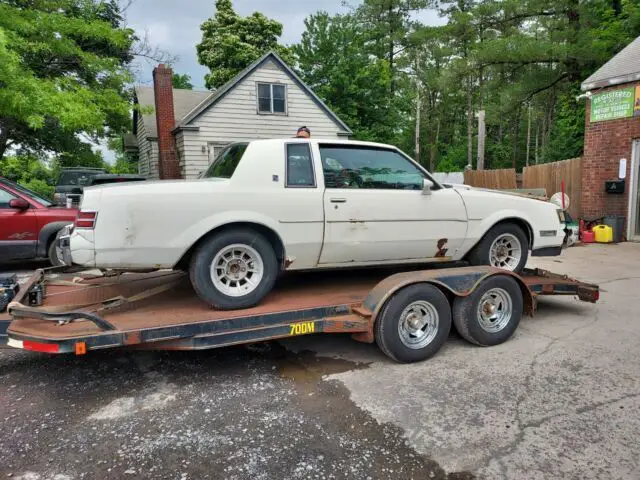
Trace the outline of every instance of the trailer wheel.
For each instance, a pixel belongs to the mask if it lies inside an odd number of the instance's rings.
[[[278,263],[273,247],[263,235],[250,229],[241,228],[224,231],[212,236],[199,247],[192,258],[189,271],[191,283],[198,296],[210,305],[218,309],[229,310],[253,307],[259,303],[272,289],[278,274]]]
[[[402,289],[393,295],[387,302],[375,323],[375,337],[380,350],[395,361],[406,363],[421,361],[433,356],[441,347],[448,337],[451,326],[451,307],[445,295],[437,288],[432,285],[424,284],[415,284]]]
[[[506,275],[495,275],[483,281],[469,296],[455,298],[453,305],[453,322],[460,335],[471,343],[482,346],[493,346],[504,342],[512,336],[521,320],[523,309],[523,294],[516,280]]]

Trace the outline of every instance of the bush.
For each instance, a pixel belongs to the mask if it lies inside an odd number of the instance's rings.
[[[55,187],[47,184],[47,182],[39,179],[34,178],[29,181],[19,181],[18,183],[23,186],[33,191],[41,196],[50,200],[52,200],[55,189]]]

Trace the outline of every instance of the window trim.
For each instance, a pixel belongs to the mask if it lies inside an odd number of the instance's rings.
[[[315,159],[313,153],[313,149],[310,141],[297,141],[293,142],[285,142],[284,147],[285,176],[285,188],[317,188],[317,178],[315,166]],[[313,185],[289,185],[288,178],[288,172],[289,168],[288,161],[288,149],[290,145],[305,145],[308,147],[309,151],[313,181]]]
[[[274,82],[256,82],[256,110],[258,115],[273,115],[288,116],[288,85],[284,83]],[[285,108],[284,112],[275,112],[273,107],[274,107],[273,85],[284,86],[284,96]],[[264,111],[260,110],[260,98],[259,89],[260,85],[269,86],[270,92],[270,111]]]
[[[425,176],[428,179],[434,184],[433,190],[439,190],[444,188],[423,166],[414,160],[397,147],[391,146],[385,147],[385,146],[339,143],[323,142],[318,144],[318,150],[321,155],[321,162],[320,160],[323,176],[324,179],[324,165],[322,162],[322,154],[321,149],[326,147],[343,148],[349,148],[354,149],[360,147],[360,148],[377,150],[390,151],[398,154],[421,171]],[[408,191],[406,190],[398,190],[401,191]]]
[[[215,153],[215,148],[218,147],[222,148],[222,151],[233,142],[229,143],[225,143],[220,141],[208,141],[207,144],[207,154],[208,160],[210,157],[210,153]],[[215,157],[209,161],[208,165],[209,165],[214,162],[217,157],[213,156]]]

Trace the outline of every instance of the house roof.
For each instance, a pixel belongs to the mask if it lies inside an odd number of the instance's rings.
[[[581,86],[583,91],[622,84],[640,80],[640,35],[622,50],[607,62],[583,82]]]
[[[349,128],[298,76],[275,52],[272,51],[267,53],[254,62],[229,81],[222,86],[184,116],[181,121],[177,121],[177,128],[184,127],[220,100],[230,91],[254,71],[269,60],[273,61],[280,66],[283,70],[301,89],[307,93],[310,97],[337,125],[347,133],[351,135],[352,131]]]
[[[176,125],[190,112],[199,104],[213,93],[208,91],[177,89],[173,88],[174,106],[174,114]],[[144,107],[155,107],[154,90],[153,86],[141,86],[139,85],[135,87],[135,93],[138,104]],[[142,119],[147,137],[157,137],[157,128],[155,112],[142,114]]]

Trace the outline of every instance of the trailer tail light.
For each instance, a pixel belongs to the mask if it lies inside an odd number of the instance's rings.
[[[77,216],[75,223],[76,228],[94,229],[97,217],[97,212],[91,211],[80,211]]]
[[[25,340],[24,339],[22,348],[33,351],[47,353],[59,353],[59,345],[51,343],[43,343]]]

